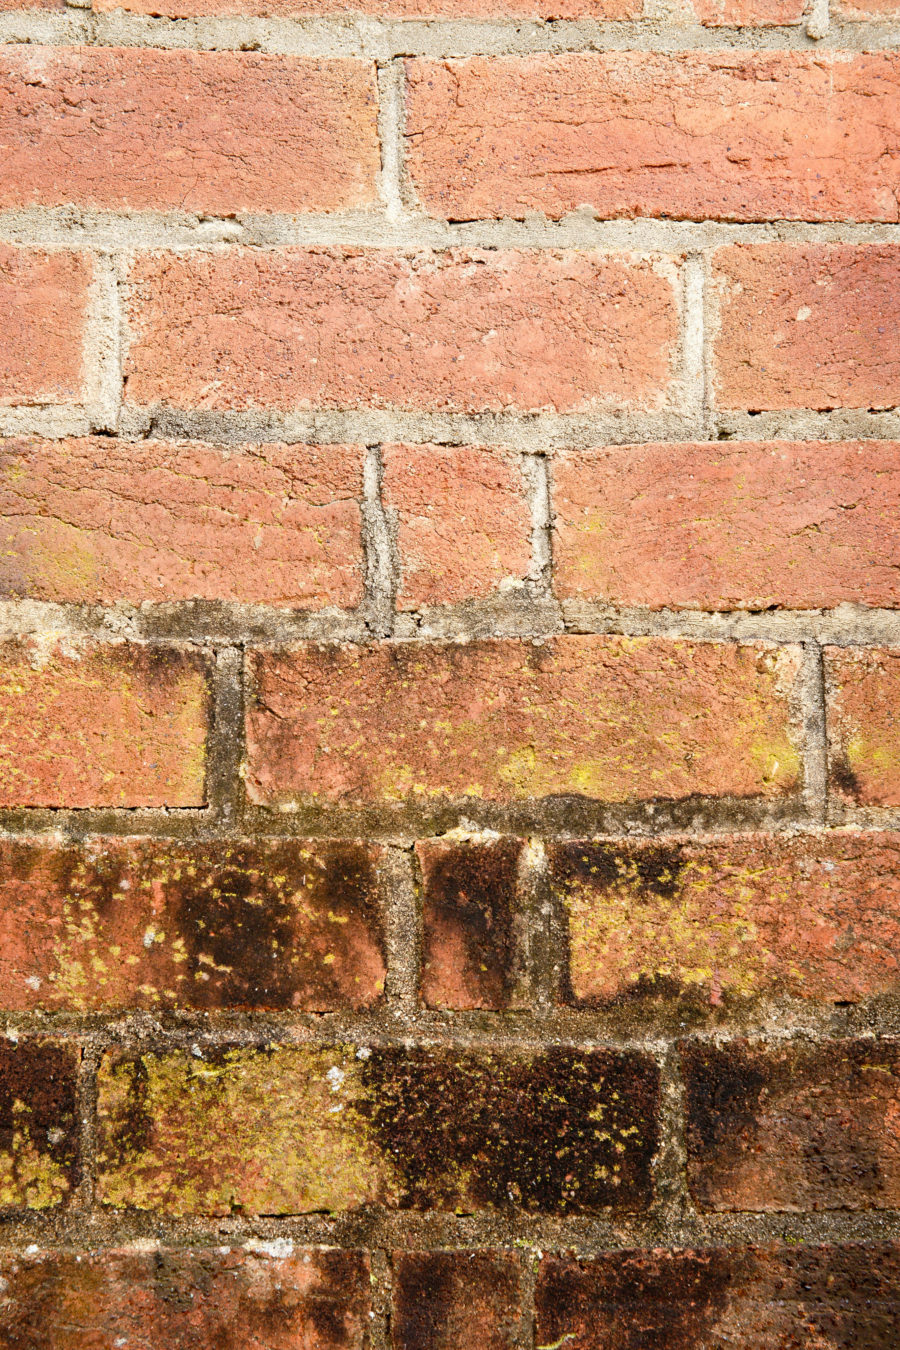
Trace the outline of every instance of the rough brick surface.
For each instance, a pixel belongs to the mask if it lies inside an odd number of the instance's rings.
[[[0,595],[61,602],[104,603],[204,599],[315,608],[329,605],[353,607],[361,600],[363,568],[361,527],[362,447],[346,446],[265,445],[218,448],[197,443],[126,442],[97,438],[57,442],[17,439],[0,443]]]
[[[518,1253],[477,1250],[467,1251],[395,1252],[392,1264],[392,1309],[391,1322],[393,1350],[468,1350],[476,1345],[481,1350],[515,1350],[521,1345],[527,1314],[523,1260]]]
[[[318,1248],[305,1251],[285,1242],[287,1253],[270,1254],[265,1243],[250,1241],[247,1246],[143,1250],[38,1251],[36,1246],[25,1253],[6,1253],[0,1262],[5,1294],[0,1309],[0,1333],[10,1350],[41,1345],[60,1350],[93,1350],[129,1346],[165,1346],[167,1350],[350,1350],[367,1350],[370,1303],[368,1258],[362,1252]]]
[[[0,1042],[0,1209],[9,1211],[19,1209],[50,1210],[66,1202],[80,1178],[80,1159],[77,1079],[80,1065],[80,1049],[71,1043],[33,1038],[19,1040],[15,1038]]]
[[[539,644],[505,641],[452,645],[306,646],[282,653],[260,653],[250,658],[254,694],[247,715],[249,793],[255,801],[274,803],[287,796],[312,803],[397,801],[441,797],[480,797],[504,802],[569,794],[611,801],[711,793],[779,795],[797,788],[801,767],[790,733],[789,704],[798,666],[796,650],[590,636],[549,639]]]
[[[637,996],[690,998],[716,1003],[770,996],[845,1002],[900,991],[900,837],[895,834],[826,833],[793,837],[749,835],[701,840],[674,837],[661,841],[571,842],[549,846],[551,880],[567,920],[571,997],[600,1005]]]
[[[0,405],[78,401],[84,397],[83,338],[92,266],[83,255],[66,252],[46,252],[0,245],[0,329],[4,336],[0,351]]]
[[[419,841],[416,852],[422,876],[424,941],[421,989],[423,999],[429,1007],[502,1009],[514,1002],[516,979],[521,970],[524,942],[524,924],[520,909],[518,870],[523,844],[520,840]]]
[[[796,1041],[773,1045],[736,1041],[725,1045],[697,1044],[682,1049],[686,1097],[689,1186],[699,1207],[710,1210],[795,1211],[829,1209],[897,1209],[900,1199],[900,1042],[874,1039],[813,1043]]]
[[[862,1350],[892,1350],[900,1307],[900,1247],[888,1242],[826,1246],[806,1245],[760,1248],[611,1252],[583,1261],[567,1255],[548,1255],[541,1261],[536,1294],[536,1341],[545,1346],[565,1346],[576,1350],[718,1350],[774,1350],[775,1346],[812,1350],[852,1346]]]
[[[678,606],[718,609],[782,607],[804,609],[851,603],[895,607],[900,600],[896,559],[900,546],[900,442],[765,442],[609,447],[567,452],[553,458],[554,552],[557,594],[564,598],[599,598],[618,605]]]
[[[762,221],[769,218],[898,220],[900,183],[900,66],[894,53],[851,58],[792,52],[679,54],[616,52],[409,63],[408,137],[411,177],[430,213],[454,219],[523,215],[535,209],[555,218],[586,204],[603,216],[644,215]]]
[[[78,204],[100,208],[193,210],[203,212],[332,210],[367,205],[373,200],[378,163],[373,69],[353,61],[315,61],[254,53],[45,48],[7,46],[0,55],[0,142],[4,147],[6,168],[0,193],[1,206]]]
[[[277,1047],[146,1054],[109,1051],[99,1071],[100,1197],[105,1206],[129,1206],[175,1214],[283,1213],[348,1210],[377,1203],[414,1209],[516,1209],[557,1214],[644,1209],[652,1197],[651,1162],[657,1146],[658,1070],[646,1054],[560,1049],[529,1055],[340,1046],[328,1049]]]
[[[828,688],[828,732],[831,788],[838,799],[867,806],[893,806],[900,802],[900,651],[892,649],[827,648],[825,654],[825,665]]]
[[[45,644],[23,639],[0,643],[0,805],[68,807],[201,806],[205,800],[206,739],[210,713],[206,659],[193,651],[121,645]]]
[[[807,10],[806,0],[692,0],[692,7],[699,20],[706,26],[713,27],[738,25],[759,26],[763,27],[799,24]]]
[[[376,1004],[384,986],[385,964],[376,871],[381,850],[371,845],[294,840],[184,845],[176,842],[94,837],[82,845],[64,846],[12,839],[0,843],[0,1005],[7,1009],[82,1010],[249,1007],[320,1011]]]
[[[718,318],[713,349],[714,398],[719,407],[757,410],[808,407],[819,410],[840,407],[887,408],[900,402],[900,355],[894,336],[900,315],[900,291],[897,286],[900,252],[896,245],[771,245],[742,245],[720,250],[714,255],[713,282],[718,298]]]
[[[414,410],[580,409],[599,403],[661,402],[670,384],[677,326],[672,282],[648,262],[590,252],[514,251],[450,252],[409,256],[386,251],[320,250],[249,251],[240,249],[224,254],[151,255],[134,264],[129,309],[133,339],[126,367],[126,396],[133,403],[221,409],[398,407]]]
[[[404,610],[435,603],[449,604],[490,595],[504,585],[521,584],[529,572],[531,561],[531,519],[525,495],[523,473],[516,457],[502,449],[462,446],[384,446],[384,502],[395,515],[400,566],[400,584],[396,603]]]

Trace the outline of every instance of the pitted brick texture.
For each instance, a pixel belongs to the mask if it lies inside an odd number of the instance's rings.
[[[16,248],[0,244],[0,328],[5,336],[0,351],[0,405],[78,402],[85,396],[85,373],[83,361],[84,331],[92,273],[91,262],[81,254]]]

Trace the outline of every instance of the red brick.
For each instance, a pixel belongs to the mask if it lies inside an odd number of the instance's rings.
[[[320,1012],[376,1004],[384,987],[385,963],[376,870],[382,851],[376,846],[350,842],[220,840],[215,845],[93,837],[80,845],[12,839],[0,842],[0,1006],[9,1010],[61,1010],[278,1008]]]
[[[770,1045],[738,1041],[721,1046],[702,1042],[682,1048],[686,1098],[689,1185],[696,1203],[704,1210],[798,1211],[830,1209],[871,1210],[898,1208],[900,1199],[900,1040],[872,1039],[815,1044],[797,1041]]]
[[[48,645],[33,640],[6,640],[0,646],[0,806],[98,807],[203,806],[207,731],[210,712],[206,659],[191,651],[130,646],[61,643]]]
[[[33,403],[60,403],[84,398],[83,337],[91,275],[90,264],[83,255],[67,252],[50,253],[0,244],[0,329],[5,337],[0,350],[0,406]]]
[[[722,609],[786,607],[804,610],[850,603],[895,607],[900,603],[900,581],[895,563],[900,547],[900,442],[761,442],[609,447],[563,453],[553,461],[555,585],[560,597],[598,597],[616,605],[677,606]]]
[[[190,408],[354,408],[363,406],[480,411],[506,408],[570,410],[637,400],[651,409],[661,401],[670,383],[677,324],[672,284],[649,263],[600,253],[507,250],[408,255],[376,250],[300,249],[267,252],[238,249],[227,253],[148,256],[134,265],[129,312],[133,338],[127,365],[127,397],[136,404],[165,402]]]
[[[421,993],[428,1007],[501,1009],[515,1002],[515,984],[521,968],[523,937],[518,900],[518,866],[523,844],[521,840],[501,838],[460,842],[440,839],[419,842],[415,849],[422,875],[424,942]]]
[[[900,834],[830,832],[789,836],[753,834],[700,839],[679,836],[649,841],[588,841],[549,845],[552,886],[567,916],[571,995],[576,1000],[600,1005],[637,996],[693,998],[714,1003],[764,997],[793,997],[845,1003],[900,991]]]
[[[887,1242],[822,1246],[799,1245],[763,1248],[723,1247],[706,1250],[658,1250],[608,1252],[587,1260],[549,1254],[541,1260],[536,1293],[536,1342],[576,1350],[725,1350],[774,1350],[852,1347],[856,1350],[894,1350],[900,1307],[900,1245]]]
[[[342,1046],[276,1045],[150,1052],[110,1050],[99,1068],[98,1196],[102,1204],[179,1215],[276,1214],[347,1211],[379,1204],[393,1209],[522,1211],[552,1214],[645,1211],[652,1199],[652,1161],[658,1145],[659,1074],[653,1057],[640,1053],[555,1047],[540,1053]]]
[[[19,1039],[13,1036],[0,1040],[0,1210],[28,1209],[45,1210],[56,1208],[67,1201],[80,1178],[78,1080],[81,1052],[75,1044],[37,1038]]]
[[[506,640],[453,644],[381,644],[371,647],[309,645],[282,652],[261,652],[250,655],[252,690],[247,716],[248,790],[253,801],[272,804],[295,799],[314,804],[476,797],[508,802],[563,794],[615,802],[652,797],[682,798],[699,793],[777,796],[798,787],[800,762],[791,740],[788,706],[798,666],[797,650],[599,636],[572,636],[537,643]]]
[[[886,408],[900,402],[900,351],[894,337],[900,318],[900,249],[895,245],[770,245],[737,245],[715,253],[713,275],[719,298],[719,314],[714,345],[715,400],[719,407],[759,410],[799,407],[826,409],[843,406]]]
[[[531,524],[519,459],[504,449],[466,446],[393,446],[384,447],[384,501],[396,518],[401,576],[397,600],[400,609],[414,609],[422,605],[458,602],[492,594],[506,578],[520,581],[528,575],[531,559]]]
[[[0,595],[97,604],[194,599],[276,604],[294,607],[355,606],[361,600],[363,566],[361,533],[362,447],[347,446],[268,445],[221,448],[199,444],[144,441],[133,444],[100,438],[68,441],[8,440],[0,446]]]
[[[351,1350],[367,1350],[371,1302],[368,1258],[363,1252],[319,1248],[295,1250],[291,1240],[280,1239],[270,1243],[251,1241],[241,1247],[65,1250],[6,1252],[0,1261],[5,1294],[0,1309],[0,1336],[10,1349],[40,1346],[60,1350],[111,1350],[115,1347],[163,1347],[167,1350]]]
[[[766,26],[794,25],[800,23],[807,10],[807,0],[692,0],[693,10],[702,24],[709,27],[726,26]]]
[[[900,650],[838,648],[825,648],[825,667],[828,692],[828,730],[831,790],[839,799],[870,806],[894,806],[900,802]]]
[[[837,3],[833,12],[838,16],[849,19],[882,21],[900,17],[900,4],[895,0],[846,0],[846,3]]]
[[[111,209],[179,209],[203,212],[330,210],[363,206],[373,202],[379,161],[373,68],[355,61],[318,61],[254,53],[7,46],[0,54],[0,143],[4,145],[6,171],[0,189],[0,206],[76,204]]]
[[[393,1259],[391,1331],[393,1350],[481,1350],[516,1350],[521,1345],[528,1310],[522,1256],[508,1251],[473,1250],[459,1251],[395,1252]]]
[[[665,54],[632,51],[410,62],[407,126],[410,172],[428,212],[453,219],[524,215],[536,209],[554,218],[587,204],[601,216],[667,216],[694,219],[766,220],[770,218],[898,220],[900,188],[900,65],[894,53],[849,56],[799,52]]]
[[[549,19],[625,19],[641,17],[643,0],[94,0],[93,10],[105,13],[118,9],[149,15],[163,15],[173,18],[238,14],[271,17],[327,16],[346,13],[362,13],[385,19],[424,18],[480,18],[489,20],[507,17]]]

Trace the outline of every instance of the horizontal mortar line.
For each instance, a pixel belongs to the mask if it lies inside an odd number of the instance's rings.
[[[268,19],[243,16],[184,19],[68,11],[64,15],[23,10],[0,15],[0,42],[222,50],[250,50],[312,58],[347,57],[382,62],[401,56],[435,58],[617,50],[679,51],[690,50],[832,50],[891,49],[900,45],[900,23],[889,21],[832,22],[823,37],[814,40],[808,35],[805,17],[797,26],[706,28],[699,24],[654,20],[634,21],[491,19],[382,19],[360,15],[350,16]]]
[[[236,211],[232,214],[163,210],[92,209],[71,205],[8,207],[0,211],[0,241],[19,245],[104,252],[187,251],[219,250],[226,245],[259,249],[364,247],[402,252],[508,248],[569,249],[634,252],[640,255],[678,254],[742,243],[900,243],[900,224],[895,221],[786,220],[744,221],[675,219],[646,216],[599,219],[586,207],[554,221],[534,211],[521,219],[487,217],[457,222],[408,211],[396,218],[377,206],[370,211],[277,213]]]

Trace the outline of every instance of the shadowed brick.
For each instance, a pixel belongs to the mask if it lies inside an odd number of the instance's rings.
[[[391,1326],[393,1350],[472,1350],[516,1350],[521,1345],[527,1305],[522,1257],[509,1251],[473,1251],[397,1252],[393,1255],[392,1304]]]
[[[26,1209],[47,1210],[66,1202],[80,1177],[80,1156],[77,1081],[81,1054],[77,1044],[30,1038],[0,1040],[0,1210]]]
[[[825,667],[828,692],[828,735],[831,790],[838,799],[863,805],[892,806],[900,802],[900,650],[874,648],[825,648]]]
[[[83,255],[66,252],[49,253],[0,244],[0,331],[4,336],[0,349],[0,406],[19,404],[53,404],[84,399],[83,339],[91,277],[91,265]]]

